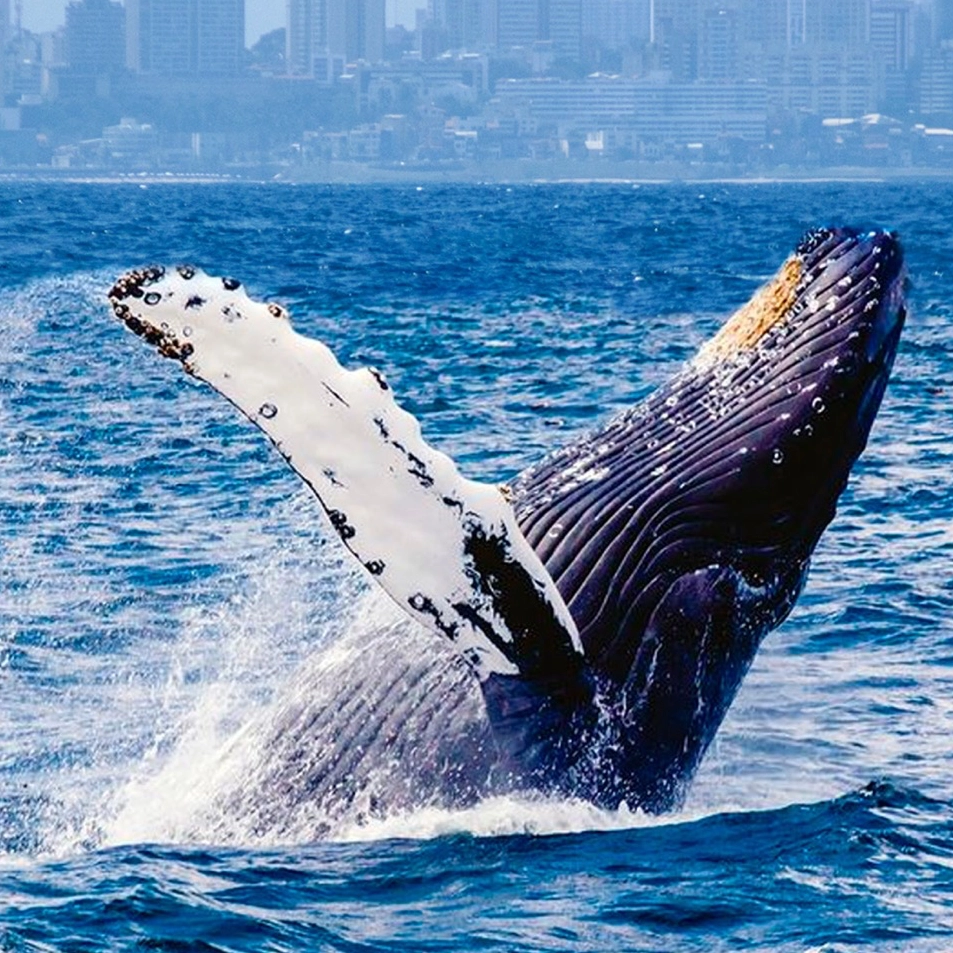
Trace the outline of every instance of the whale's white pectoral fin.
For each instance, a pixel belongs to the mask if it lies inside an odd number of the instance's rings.
[[[498,488],[462,478],[451,459],[425,443],[417,420],[397,405],[384,378],[375,370],[342,368],[327,347],[294,331],[283,308],[250,300],[239,283],[184,267],[176,270],[150,269],[128,273],[111,289],[110,304],[127,326],[221,393],[268,435],[285,459],[313,490],[345,545],[402,609],[453,642],[482,678],[549,666],[549,661],[582,654],[576,627],[552,579],[518,527],[512,511]]]

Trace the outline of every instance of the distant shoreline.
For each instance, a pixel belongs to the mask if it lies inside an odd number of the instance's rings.
[[[904,168],[834,167],[812,169],[780,168],[769,172],[745,170],[736,166],[716,164],[659,163],[599,161],[595,162],[506,160],[491,162],[474,161],[428,166],[422,165],[404,166],[345,163],[329,163],[292,167],[282,170],[275,180],[297,184],[313,183],[374,184],[404,183],[411,184],[453,183],[520,184],[624,184],[640,185],[692,183],[735,184],[767,184],[779,182],[875,182],[953,179],[953,168],[908,167]]]
[[[311,165],[236,169],[222,172],[118,172],[41,168],[0,170],[0,182],[42,182],[72,184],[116,184],[149,185],[176,184],[383,185],[485,184],[490,185],[591,184],[644,185],[699,184],[768,184],[879,183],[953,180],[953,168],[924,167],[880,168],[846,166],[811,169],[784,168],[768,171],[748,171],[725,165],[695,165],[670,163],[538,161],[513,161],[398,164],[337,162],[316,163]]]

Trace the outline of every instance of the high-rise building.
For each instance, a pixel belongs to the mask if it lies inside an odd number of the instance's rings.
[[[699,17],[699,0],[653,0],[650,25],[650,39],[655,52],[658,67],[670,73],[674,82],[689,82],[697,78],[698,35]]]
[[[470,51],[482,50],[491,45],[488,28],[487,8],[491,5],[487,0],[430,0],[428,10],[431,21],[442,31],[447,49]]]
[[[869,42],[871,0],[734,0],[742,15],[745,39],[761,44],[764,49],[773,53],[796,48],[805,44],[858,48]]]
[[[345,48],[348,61],[363,60],[373,63],[380,62],[384,58],[386,35],[385,0],[344,0],[343,5],[345,12]]]
[[[540,42],[551,42],[554,56],[576,60],[580,58],[583,20],[582,0],[499,0],[497,20],[497,44],[502,51],[518,47],[529,48]]]
[[[875,110],[882,98],[882,83],[880,65],[869,48],[856,50],[803,44],[786,51],[781,51],[768,57],[766,75],[772,104],[788,110],[799,110],[818,114],[826,118],[858,117]]]
[[[297,76],[312,77],[328,83],[343,72],[347,63],[362,60],[373,63],[383,59],[385,40],[385,0],[287,0],[287,59],[289,74]]]
[[[4,101],[7,89],[6,70],[7,61],[6,52],[9,33],[10,0],[0,0],[0,107],[4,106]]]
[[[545,34],[542,38],[551,41],[555,56],[578,61],[581,57],[582,17],[582,0],[542,0],[541,7]]]
[[[874,0],[871,7],[870,32],[871,45],[888,70],[901,73],[907,70],[911,63],[914,51],[914,5],[912,0]]]
[[[498,45],[502,51],[518,47],[531,47],[540,37],[540,21],[539,0],[501,0],[498,10]]]
[[[867,45],[870,39],[870,12],[871,0],[838,0],[834,3],[829,0],[804,0],[805,12],[805,22],[804,39],[806,43],[814,45],[836,45],[842,48],[858,49]]]
[[[120,3],[109,0],[75,0],[67,6],[65,27],[66,59],[71,73],[75,75],[94,76],[114,74],[123,68],[125,57],[125,23],[124,10]]]
[[[746,35],[774,52],[795,48],[804,44],[858,48],[869,41],[870,0],[739,0],[744,11]]]
[[[5,79],[6,69],[6,52],[7,44],[10,34],[9,30],[10,16],[10,0],[0,0],[0,106],[3,105],[4,98],[6,91],[6,83]]]
[[[699,78],[708,81],[724,82],[735,81],[740,77],[742,51],[742,21],[740,13],[737,9],[728,6],[718,5],[705,10],[702,15],[699,36],[699,59],[698,74]]]
[[[953,0],[933,0],[932,7],[932,12],[934,31],[934,43],[939,44],[953,39]]]
[[[924,117],[939,114],[946,116],[953,112],[953,49],[945,47],[930,50],[925,57],[919,83],[919,111]]]
[[[746,41],[757,45],[766,51],[777,51],[788,49],[792,44],[792,34],[803,36],[803,28],[797,29],[798,22],[803,24],[803,9],[804,0],[740,0],[738,7],[743,23],[743,34]],[[795,28],[792,32],[792,23]]]
[[[883,98],[878,108],[893,115],[902,115],[910,109],[914,101],[914,76],[911,67],[918,58],[917,41],[917,11],[912,0],[873,0],[871,7],[870,34],[870,45],[883,71]]]
[[[292,0],[288,0],[286,12],[286,58],[287,70],[290,75],[304,76],[311,75],[313,67],[312,60],[312,47],[314,40],[314,24],[315,12],[313,3]]]
[[[193,47],[191,40],[190,0],[127,0],[127,68],[136,73],[170,75],[185,75],[191,72]]]
[[[623,49],[629,46],[643,44],[649,40],[652,0],[591,0],[583,5],[583,35],[591,38],[607,49]]]
[[[244,63],[244,0],[126,0],[126,64],[133,72],[158,75],[172,75],[233,76],[242,71]]]
[[[198,73],[207,74],[235,75],[243,71],[245,58],[245,0],[196,0],[196,21]]]

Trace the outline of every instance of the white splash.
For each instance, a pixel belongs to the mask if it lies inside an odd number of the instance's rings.
[[[525,834],[538,836],[626,829],[672,823],[672,817],[661,818],[623,807],[615,811],[603,810],[581,800],[553,800],[541,798],[491,797],[472,807],[458,810],[423,808],[407,813],[357,824],[343,825],[334,832],[335,839],[344,842],[362,842],[393,838],[423,840],[464,833],[480,837],[493,837]]]

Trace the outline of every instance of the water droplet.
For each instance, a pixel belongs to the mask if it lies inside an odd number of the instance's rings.
[[[161,295],[156,292],[148,292],[144,297],[144,302],[148,305],[154,306],[158,304],[161,300]]]
[[[818,414],[823,414],[826,408],[823,401],[820,397],[814,397],[811,403],[812,409]]]
[[[779,448],[774,448],[772,455],[772,462],[776,465],[780,465],[784,459],[784,455],[783,451]]]
[[[193,332],[192,326],[184,326],[182,330],[182,335],[187,338],[191,336]]]
[[[675,395],[670,395],[665,401],[665,405],[668,407],[674,407],[678,402],[678,397]]]
[[[272,419],[277,415],[278,411],[277,407],[270,403],[265,403],[260,407],[259,414],[267,419]]]

